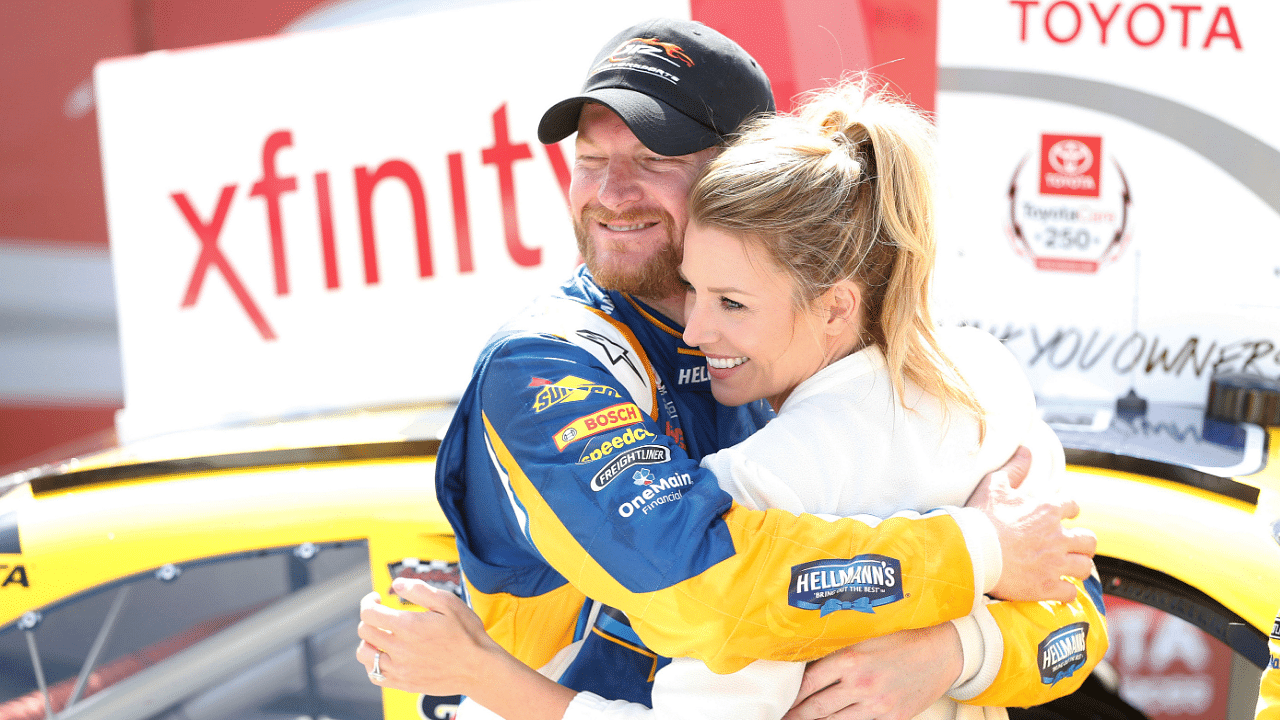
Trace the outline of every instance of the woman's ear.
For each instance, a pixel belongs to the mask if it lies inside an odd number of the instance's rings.
[[[825,329],[828,334],[835,335],[840,334],[849,329],[858,330],[860,321],[861,290],[855,283],[845,280],[832,287],[825,293],[826,297],[827,318],[825,324]]]

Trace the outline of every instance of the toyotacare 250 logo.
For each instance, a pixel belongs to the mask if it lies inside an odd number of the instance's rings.
[[[1095,135],[1041,134],[1039,165],[1032,162],[1030,153],[1019,162],[1008,187],[1010,240],[1016,253],[1031,260],[1038,270],[1091,274],[1117,259],[1128,243],[1131,196],[1128,180],[1115,158],[1104,164],[1103,137]]]

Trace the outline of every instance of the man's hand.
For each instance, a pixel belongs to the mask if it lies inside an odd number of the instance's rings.
[[[1078,516],[1079,507],[1075,501],[1064,497],[1036,500],[1018,488],[1030,467],[1030,451],[1020,447],[1008,464],[984,477],[966,505],[981,509],[995,525],[1003,557],[1001,576],[991,595],[1006,600],[1054,600],[1069,602],[1076,598],[1076,587],[1062,578],[1068,576],[1084,579],[1090,575],[1097,542],[1093,532],[1082,528],[1064,529],[1061,521]]]
[[[796,702],[782,720],[808,720],[831,717],[841,720],[905,720],[916,716],[944,695],[955,682],[961,671],[962,661],[959,635],[951,623],[945,623],[931,628],[902,631],[862,642],[810,663],[806,670]]]

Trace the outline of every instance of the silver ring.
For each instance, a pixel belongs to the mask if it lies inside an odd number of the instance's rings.
[[[367,674],[372,681],[379,682],[383,681],[387,678],[380,672],[380,659],[381,651],[376,651],[372,670]]]

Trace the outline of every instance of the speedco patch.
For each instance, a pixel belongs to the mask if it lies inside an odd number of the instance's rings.
[[[604,438],[600,440],[598,446],[592,447],[592,443],[587,443],[577,464],[589,464],[608,457],[618,450],[641,441],[656,437],[653,433],[642,427],[629,429],[623,433],[612,438]]]
[[[1085,621],[1065,626],[1053,632],[1038,645],[1038,657],[1042,684],[1052,685],[1063,679],[1071,676],[1085,664],[1087,657],[1086,639],[1089,625]]]
[[[643,421],[643,414],[634,403],[624,402],[603,409],[597,412],[575,419],[556,433],[553,439],[558,450],[563,451],[569,444],[597,434]]]
[[[530,387],[541,386],[535,398],[533,406],[535,413],[540,413],[560,403],[578,402],[594,394],[621,399],[621,395],[618,391],[611,387],[590,382],[574,376],[567,376],[554,383],[550,383],[546,380],[539,378],[533,378],[530,383]]]
[[[894,558],[876,554],[864,554],[851,559],[835,559],[814,561],[792,567],[788,602],[791,606],[803,609],[818,609],[822,617],[839,610],[854,610],[866,613],[874,613],[874,608],[903,599],[900,562]]]
[[[637,465],[650,465],[670,462],[671,456],[669,447],[660,445],[646,445],[623,451],[606,464],[593,476],[590,486],[593,491],[599,491],[608,485],[617,477],[626,470]],[[609,443],[603,447],[613,447]]]

